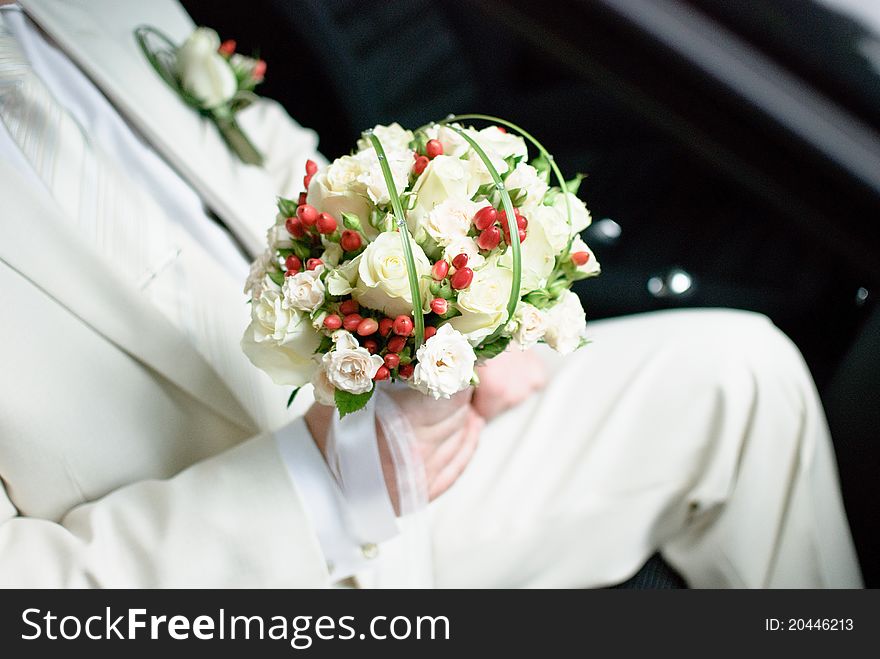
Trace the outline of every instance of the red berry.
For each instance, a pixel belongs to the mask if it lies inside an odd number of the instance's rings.
[[[394,336],[388,340],[387,345],[388,351],[394,353],[398,353],[402,351],[406,346],[407,338],[403,336]]]
[[[310,159],[306,161],[305,170],[307,175],[312,176],[316,173],[318,169],[318,165],[312,160]]]
[[[340,244],[343,250],[349,252],[357,251],[362,246],[362,240],[360,235],[357,231],[351,230],[346,230],[341,233]]]
[[[235,40],[230,39],[222,42],[218,49],[218,52],[226,57],[228,57],[235,53],[236,48],[237,44]]]
[[[311,271],[316,269],[319,266],[323,265],[322,259],[317,258],[311,258],[307,260],[306,266],[307,264],[307,269]]]
[[[302,204],[297,209],[297,216],[306,227],[309,227],[315,224],[319,216],[318,211],[312,206],[308,204]]]
[[[444,151],[442,143],[436,139],[430,139],[426,144],[426,153],[428,158],[432,159],[439,155],[442,155]]]
[[[496,226],[490,226],[479,235],[476,240],[478,246],[484,250],[491,250],[497,247],[501,240],[501,230]]]
[[[305,230],[299,218],[294,216],[286,219],[285,226],[289,233],[296,238],[302,238],[305,234]]]
[[[393,322],[393,330],[395,334],[406,337],[412,333],[414,326],[413,320],[409,316],[403,315],[398,315]]]
[[[472,221],[478,230],[482,231],[495,224],[498,218],[498,211],[491,206],[487,206],[477,211]]]
[[[355,332],[363,319],[360,315],[355,313],[345,315],[342,322],[343,326],[347,331],[351,332]]]
[[[293,254],[292,254],[286,258],[285,263],[287,270],[297,272],[302,269],[302,263],[299,257]]]
[[[379,367],[373,379],[377,381],[385,380],[389,379],[390,375],[390,371],[389,371],[388,367],[383,365]]]
[[[363,347],[367,349],[370,354],[376,354],[378,351],[378,342],[372,339],[368,339],[363,342]]]
[[[501,126],[496,126],[496,127],[499,131],[503,133],[507,133],[507,131],[505,127]]]
[[[429,325],[425,327],[424,334],[424,340],[426,341],[432,337],[437,333],[437,328]]]
[[[316,226],[319,233],[324,234],[331,234],[335,232],[337,228],[337,220],[331,215],[327,213],[320,213],[317,219]]]
[[[432,268],[432,276],[436,281],[441,281],[447,276],[449,269],[449,264],[446,260],[441,260],[436,262]]]
[[[298,203],[299,205],[303,205],[307,203],[307,192],[301,192],[298,199]]]
[[[528,219],[523,216],[518,214],[515,216],[516,220],[517,228],[525,230],[528,226]]]
[[[392,332],[393,324],[393,320],[387,317],[379,320],[379,326],[378,333],[383,337],[387,337]]]
[[[582,266],[586,264],[590,257],[590,253],[582,251],[580,252],[576,252],[571,254],[571,259],[573,263],[577,266]]]
[[[347,315],[357,313],[359,310],[359,304],[356,300],[352,299],[347,299],[340,304],[340,311],[343,315]]]
[[[405,379],[409,379],[413,375],[414,369],[414,364],[407,364],[399,366],[398,374],[401,378]]]
[[[466,267],[457,270],[450,280],[451,285],[453,289],[458,290],[467,288],[472,282],[474,275],[473,269]]]
[[[305,175],[303,179],[303,184],[305,189],[308,190],[312,177],[309,175]]]
[[[430,306],[431,310],[435,313],[439,315],[445,314],[448,310],[448,301],[443,298],[436,298],[431,301]]]
[[[417,157],[413,166],[413,171],[417,176],[422,174],[425,169],[429,164],[429,160],[425,155]]]
[[[522,243],[526,240],[527,236],[527,232],[526,229],[520,228],[518,230],[519,242]]]
[[[385,355],[384,360],[385,364],[389,369],[393,369],[398,367],[400,363],[400,358],[398,354],[393,353],[389,353]]]
[[[461,253],[452,259],[452,264],[455,268],[459,269],[467,266],[468,261],[468,257],[466,253]]]
[[[285,277],[291,277],[299,273],[297,272],[299,271],[291,270],[287,270],[284,274]]]
[[[323,324],[326,329],[333,330],[339,329],[342,325],[342,320],[339,315],[335,314],[330,314],[324,318]]]
[[[378,329],[378,322],[372,318],[364,318],[357,327],[357,333],[361,336],[369,336],[376,333]]]
[[[252,73],[253,78],[258,82],[264,79],[267,68],[267,64],[263,59],[259,59],[254,66]]]

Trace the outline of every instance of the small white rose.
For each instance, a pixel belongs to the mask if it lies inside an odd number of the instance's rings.
[[[374,134],[380,141],[386,153],[390,152],[405,151],[409,150],[409,144],[414,138],[412,131],[403,128],[396,122],[389,125],[377,125],[372,129]],[[357,148],[362,151],[372,149],[373,147],[372,141],[363,136],[357,143]]]
[[[400,233],[391,231],[379,234],[360,256],[357,269],[358,281],[356,286],[357,298],[362,305],[372,309],[380,310],[392,317],[399,315],[412,313],[412,298],[404,253]],[[431,264],[421,247],[413,240],[409,238],[423,301],[427,304],[429,283],[427,279],[431,269]]]
[[[591,224],[591,215],[584,202],[574,194],[568,193],[564,195],[559,193],[553,201],[553,208],[557,209],[565,218],[566,211],[566,204],[565,199],[568,199],[571,216],[571,235],[580,233]]]
[[[567,246],[571,235],[571,230],[564,213],[554,206],[538,205],[532,209],[528,217],[530,230],[536,225],[540,223],[547,241],[557,253],[563,252]]]
[[[333,332],[331,336],[337,350],[353,350],[359,347],[359,343],[353,334],[344,329],[340,329]]]
[[[314,390],[314,399],[319,404],[327,406],[335,406],[335,388],[333,384],[330,380],[322,362],[316,369],[311,380]]]
[[[364,172],[365,161],[355,156],[346,155],[338,158],[331,163],[325,170],[325,176],[326,186],[333,192],[345,192],[349,191],[362,192],[363,190],[358,181],[358,177]]]
[[[547,311],[547,327],[544,339],[549,346],[561,354],[569,354],[578,348],[586,330],[586,317],[578,296],[572,292],[567,290],[562,295],[559,301]]]
[[[282,288],[285,303],[294,309],[307,312],[313,311],[324,303],[325,297],[325,286],[320,276],[324,268],[320,266],[313,270],[306,270],[285,278]]]
[[[415,205],[408,215],[408,219],[411,231],[415,234],[419,226],[424,224],[426,216],[437,206],[448,199],[470,199],[473,193],[469,194],[470,172],[467,163],[458,158],[447,155],[439,155],[432,160],[418,179],[413,189],[416,199]]]
[[[515,312],[513,320],[508,328],[514,341],[521,350],[525,350],[535,344],[543,338],[547,327],[545,315],[541,310],[528,303],[520,302]]]
[[[444,259],[451,263],[454,258],[460,254],[465,253],[468,257],[468,266],[472,269],[480,268],[485,263],[485,259],[480,253],[479,247],[473,238],[465,236],[449,242],[444,249]]]
[[[253,364],[265,372],[278,384],[300,386],[309,381],[315,368],[312,357],[320,342],[320,336],[312,327],[308,316],[286,305],[280,290],[264,289],[259,299],[253,301],[251,307],[252,319],[241,341],[242,349]]]
[[[325,282],[326,288],[330,295],[335,296],[340,296],[347,295],[353,292],[358,278],[358,269],[362,255],[359,255],[353,259],[330,271]]]
[[[361,171],[357,178],[357,182],[360,187],[353,187],[357,191],[362,191],[376,206],[390,203],[390,195],[386,180],[375,150],[369,149],[358,153],[354,157],[361,162]],[[412,165],[412,152],[390,152],[386,151],[386,161],[389,166],[397,193],[401,195],[409,183],[409,175]]]
[[[379,368],[383,365],[383,358],[378,355],[371,355],[367,349],[362,347],[353,348],[349,347],[341,347],[338,342],[335,349],[323,355],[322,361],[328,380],[334,387],[353,394],[361,394],[372,390],[374,377]]]
[[[343,258],[343,251],[339,243],[330,241],[322,237],[322,243],[324,247],[324,251],[320,257],[322,262],[326,265],[336,267]]]
[[[521,282],[521,293],[524,294],[544,287],[555,266],[556,257],[559,253],[550,243],[540,222],[533,222],[529,220],[527,239],[522,243],[521,250],[522,275]],[[503,267],[512,268],[513,254],[511,249],[507,249],[500,257],[500,263]]]
[[[496,126],[489,126],[477,132],[476,136],[476,140],[481,147],[489,154],[493,155],[502,160],[511,156],[523,157],[524,159],[528,154],[528,149],[522,137],[505,131]]]
[[[274,225],[267,230],[267,244],[271,250],[288,249],[292,248],[293,244],[292,238],[290,234],[287,230],[283,220],[287,220],[283,217],[281,222]]]
[[[547,184],[540,176],[535,168],[521,161],[505,179],[505,187],[510,191],[517,189],[525,192],[527,196],[521,206],[525,215],[530,216],[528,211],[542,204],[545,195],[549,188]]]
[[[447,324],[439,328],[436,334],[420,347],[417,353],[418,362],[415,367],[411,383],[417,390],[436,399],[448,398],[469,386],[473,378],[476,359],[473,349],[468,341],[463,335]]]
[[[427,214],[423,223],[423,227],[430,237],[440,246],[445,246],[455,241],[466,237],[471,227],[473,217],[478,210],[486,204],[480,204],[473,202],[466,198],[448,198],[433,207]]]
[[[263,281],[266,277],[267,273],[276,263],[276,257],[275,252],[271,249],[267,249],[258,256],[251,264],[249,274],[246,281],[244,289],[244,293],[258,300],[263,288]]]
[[[378,233],[369,223],[370,211],[370,203],[363,195],[344,187],[340,190],[335,190],[328,180],[328,171],[332,166],[318,171],[312,178],[308,191],[307,202],[321,212],[327,212],[341,222],[343,212],[352,214],[358,217],[366,235],[371,239]],[[357,186],[356,175],[352,180]]]
[[[512,279],[512,273],[510,269],[500,266],[498,260],[491,260],[475,272],[473,280],[469,287],[459,292],[456,305],[461,314],[449,320],[448,324],[467,337],[471,344],[476,345],[492,333],[501,324],[507,320],[507,305],[510,298]]]
[[[198,28],[188,38],[177,51],[177,70],[183,88],[202,103],[207,109],[212,109],[230,101],[237,91],[237,82],[235,74],[227,60],[218,53],[220,41],[216,32],[208,28]]]
[[[584,264],[575,266],[578,271],[589,276],[595,276],[601,273],[600,265],[593,252],[582,239],[579,235],[573,239],[571,250],[571,254],[582,253],[587,253],[587,260]]]

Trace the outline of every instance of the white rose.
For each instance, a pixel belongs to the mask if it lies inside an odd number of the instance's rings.
[[[470,344],[464,336],[449,325],[444,325],[438,329],[437,333],[418,349],[417,354],[418,362],[415,367],[411,383],[419,391],[436,399],[448,398],[469,386],[473,377],[476,357]]]
[[[306,270],[286,278],[282,287],[282,291],[285,303],[291,308],[307,312],[313,311],[324,303],[325,297],[325,286],[320,277],[323,268],[319,267],[314,270]]]
[[[503,160],[511,156],[518,156],[527,157],[528,151],[526,144],[522,137],[505,131],[496,126],[490,126],[477,132],[476,136],[476,140],[488,155],[492,155]]]
[[[559,301],[547,311],[547,327],[544,339],[549,346],[561,354],[569,354],[578,348],[585,333],[586,325],[585,313],[577,295],[568,290],[563,292]]]
[[[564,208],[561,212],[555,207],[539,205],[531,210],[528,217],[530,231],[537,224],[541,225],[546,240],[557,253],[561,253],[567,246],[572,233],[565,215]]]
[[[463,253],[468,256],[468,267],[474,269],[479,268],[485,263],[485,259],[480,253],[479,247],[473,238],[465,236],[451,241],[444,249],[443,258],[451,264],[452,260],[458,255]]]
[[[332,192],[360,191],[362,190],[358,181],[358,177],[364,172],[364,160],[356,156],[346,155],[335,159],[325,170],[325,177],[326,185]]]
[[[357,178],[357,182],[360,187],[354,186],[353,190],[362,190],[375,205],[382,205],[390,203],[390,195],[384,174],[375,150],[371,149],[360,152],[354,157],[361,161],[361,171]],[[392,178],[398,195],[402,194],[409,182],[409,174],[413,163],[412,152],[386,152],[386,159],[392,174]]]
[[[547,326],[545,315],[541,310],[528,303],[520,302],[517,307],[514,318],[509,327],[513,340],[521,350],[525,350],[535,344],[544,337]]]
[[[574,194],[568,193],[564,195],[559,193],[553,201],[553,205],[565,218],[566,210],[565,198],[568,197],[571,214],[571,234],[573,235],[581,232],[591,224],[591,215],[584,202]]]
[[[311,326],[308,316],[287,306],[279,290],[265,289],[259,299],[252,302],[252,320],[245,332],[241,342],[242,349],[253,364],[265,372],[278,384],[300,386],[309,381],[316,367],[312,357],[320,342],[320,336]]]
[[[600,265],[593,252],[582,239],[579,235],[574,238],[570,252],[573,254],[585,251],[588,255],[588,259],[584,265],[575,267],[578,271],[589,276],[595,276],[599,274],[601,270]]]
[[[469,143],[457,132],[448,126],[435,124],[426,129],[426,133],[429,139],[437,139],[443,147],[443,154],[448,156],[459,157],[463,155],[471,148]],[[476,139],[477,135],[473,129],[465,129],[459,124],[452,124],[469,134],[472,138]]]
[[[549,188],[547,184],[540,176],[535,168],[529,165],[524,162],[520,162],[510,174],[505,178],[505,186],[508,191],[519,189],[527,194],[525,201],[521,205],[524,215],[529,216],[528,210],[533,209],[542,204],[545,195]]]
[[[470,177],[469,168],[466,163],[458,158],[446,155],[438,155],[430,162],[414,186],[413,191],[416,196],[416,203],[408,218],[411,230],[415,234],[418,227],[424,223],[426,217],[436,206],[449,199],[469,199],[473,195],[468,193]]]
[[[280,223],[276,219],[276,224],[271,227],[267,230],[267,244],[271,250],[286,249],[292,248],[293,244],[292,237],[286,228],[285,223],[286,219],[279,215]]]
[[[344,263],[336,269],[331,270],[326,279],[325,284],[330,295],[335,296],[342,296],[352,293],[357,282],[358,270],[362,255],[359,255],[353,259]]]
[[[244,292],[246,295],[250,295],[255,299],[259,299],[263,286],[263,281],[266,276],[268,271],[276,264],[276,257],[275,252],[271,249],[267,249],[256,258],[251,264],[249,274],[245,283]]]
[[[328,171],[332,166],[318,171],[312,178],[308,191],[307,202],[321,212],[327,212],[339,221],[342,222],[342,213],[346,212],[357,216],[368,238],[372,239],[378,233],[369,223],[371,209],[368,200],[362,195],[344,188],[336,190],[331,186],[328,180]]]
[[[378,355],[371,355],[367,349],[362,347],[342,347],[337,343],[335,349],[325,354],[322,359],[327,378],[334,387],[353,394],[361,394],[373,390],[373,378],[384,362],[382,357]]]
[[[356,289],[359,302],[369,308],[380,310],[392,317],[413,312],[412,299],[400,232],[382,232],[366,249],[361,255],[357,268],[358,278]],[[410,243],[412,250],[423,301],[428,304],[428,292],[431,264],[421,247],[410,238]]]
[[[343,258],[343,250],[339,243],[330,241],[322,237],[322,243],[324,247],[324,251],[321,256],[321,260],[325,265],[332,266],[337,266]]]
[[[327,406],[335,406],[335,388],[333,384],[330,380],[322,362],[316,369],[311,380],[314,390],[314,399],[319,404]]]
[[[452,242],[466,237],[471,226],[473,217],[478,210],[486,204],[479,204],[463,198],[448,198],[436,205],[427,214],[423,223],[423,227],[431,238],[440,246],[445,246]]]
[[[235,73],[225,58],[218,53],[220,41],[216,32],[208,28],[197,28],[177,51],[177,69],[183,88],[209,109],[215,108],[231,100],[236,93],[238,87]]]
[[[521,244],[521,262],[522,266],[521,289],[522,294],[542,288],[546,285],[548,279],[554,268],[558,251],[553,248],[546,236],[542,225],[538,222],[532,223],[530,219],[526,240]],[[500,257],[501,266],[512,269],[513,257],[512,249],[508,248]]]
[[[405,151],[409,150],[409,144],[414,138],[412,131],[403,128],[396,122],[387,126],[381,125],[377,125],[372,129],[374,134],[380,141],[386,153],[390,152]],[[368,150],[373,148],[372,141],[363,136],[357,143],[358,150]]]
[[[512,273],[510,269],[500,266],[498,260],[490,260],[481,268],[475,271],[473,281],[469,287],[459,292],[456,305],[461,314],[449,320],[449,324],[467,337],[471,344],[476,345],[495,331],[498,326],[507,320],[507,305],[510,298],[512,279]]]

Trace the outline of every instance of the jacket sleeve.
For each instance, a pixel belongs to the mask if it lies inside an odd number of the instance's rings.
[[[0,486],[0,586],[13,587],[324,587],[329,579],[322,552],[294,486],[280,458],[273,435],[266,433],[196,464],[166,480],[146,480],[126,485],[95,501],[75,506],[58,522],[18,515],[7,491]],[[307,433],[305,423],[298,420],[298,428]]]

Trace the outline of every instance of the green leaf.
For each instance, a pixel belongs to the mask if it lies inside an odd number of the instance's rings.
[[[334,343],[331,337],[324,335],[322,338],[320,343],[318,347],[315,351],[315,354],[325,354],[330,351],[334,344]]]
[[[409,148],[417,152],[421,155],[426,155],[426,145],[429,138],[427,134],[424,130],[417,130],[414,134],[414,139],[409,144]]]
[[[300,259],[304,261],[311,257],[311,251],[310,247],[298,241],[293,241],[293,250]]]
[[[551,168],[550,161],[542,151],[541,153],[529,162],[537,171],[540,177],[547,183],[549,183]]]
[[[486,183],[480,186],[479,186],[472,198],[472,201],[477,201],[484,198],[491,196],[495,189],[494,183]]]
[[[287,403],[286,407],[289,408],[292,404],[301,387],[298,387],[294,389],[293,390],[287,402]]]
[[[566,181],[566,190],[572,194],[576,195],[579,189],[581,183],[584,178],[586,178],[586,174],[578,173],[573,179]]]
[[[348,414],[353,413],[365,407],[372,396],[376,386],[368,392],[361,394],[353,394],[342,390],[336,389],[334,394],[337,409],[339,410],[340,418],[344,417]]]
[[[273,282],[277,284],[278,286],[282,286],[284,282],[284,275],[279,271],[268,271],[267,274]]]
[[[346,229],[352,230],[361,231],[362,229],[361,223],[359,219],[356,215],[346,212],[342,212],[341,214],[344,225]]]
[[[298,205],[295,201],[281,197],[278,197],[277,206],[280,213],[286,217],[290,217],[295,215]]]
[[[480,346],[475,349],[475,353],[478,359],[488,360],[502,353],[507,347],[511,341],[511,337],[500,337],[489,344]]]
[[[539,289],[529,293],[523,297],[524,301],[539,309],[543,309],[551,306],[553,299],[548,291],[544,289]]]

